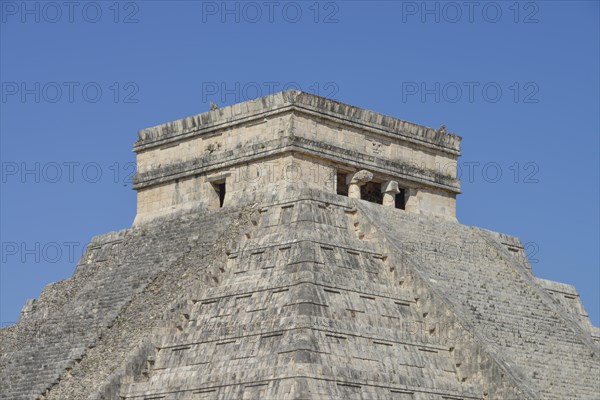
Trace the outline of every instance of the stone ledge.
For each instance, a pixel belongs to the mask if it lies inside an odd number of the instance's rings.
[[[224,153],[219,156],[209,155],[192,160],[155,168],[143,173],[136,174],[133,179],[133,188],[137,190],[147,187],[233,165],[237,165],[287,152],[295,152],[319,157],[326,156],[336,162],[357,167],[370,167],[377,172],[394,176],[400,176],[407,180],[421,183],[450,191],[454,193],[460,193],[460,184],[458,179],[449,177],[432,170],[419,167],[411,163],[395,162],[319,142],[299,137],[287,137],[240,149],[238,154],[231,150]],[[260,147],[260,151],[255,150]]]
[[[460,147],[461,137],[457,135],[440,131],[385,115],[307,93],[293,90],[289,90],[257,99],[173,121],[138,131],[138,140],[134,146],[134,151],[140,151],[176,140],[187,138],[251,120],[290,110],[313,113],[370,129],[374,129],[386,134],[428,146],[433,146],[443,151],[456,155],[460,155]]]

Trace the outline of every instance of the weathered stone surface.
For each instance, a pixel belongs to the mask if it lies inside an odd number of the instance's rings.
[[[442,216],[447,219],[455,219],[455,195],[460,192],[460,184],[456,174],[456,160],[460,153],[460,137],[301,92],[287,91],[259,99],[223,108],[140,131],[134,149],[137,154],[138,172],[134,179],[134,186],[138,191],[138,210],[135,223],[140,224],[175,211],[202,206],[210,208],[216,204],[211,176],[226,174],[225,182],[227,186],[226,203],[237,203],[256,191],[282,191],[290,184],[319,188],[327,192],[336,193],[336,175],[353,175],[362,169],[373,176],[373,182],[379,184],[393,179],[408,191],[411,212]],[[350,192],[353,197],[358,197],[356,185],[351,185]]]
[[[402,169],[373,167],[401,165],[399,154],[417,154],[426,144],[428,153],[459,155],[458,137],[302,93],[286,92],[141,131],[136,149],[141,168],[138,178],[139,212],[134,227],[94,238],[79,263],[73,278],[47,286],[37,300],[26,303],[18,324],[0,330],[0,399],[354,399],[595,399],[600,391],[599,330],[592,326],[573,286],[534,278],[519,238],[457,223],[435,185],[406,175]],[[331,118],[344,119],[343,125],[363,126],[368,144],[352,162],[337,158],[340,152],[314,154],[288,149],[284,138],[290,133],[329,146],[336,139],[330,133]],[[398,137],[395,156],[372,144],[373,138],[383,139],[381,130]],[[358,152],[359,128],[337,144],[339,148]],[[271,167],[277,163],[301,169],[295,180]],[[239,180],[238,167],[249,159],[258,172]],[[248,127],[239,125],[239,120],[259,117],[268,121]],[[175,151],[157,149],[165,143],[189,147]],[[444,188],[444,195],[452,205],[457,191]],[[360,184],[351,199],[345,184]],[[274,140],[263,148],[257,144],[261,136]],[[242,144],[249,132],[256,145]],[[406,202],[396,202],[402,188]],[[325,171],[323,178],[305,172]],[[195,164],[191,175],[182,166]],[[271,158],[255,158],[264,150]],[[222,133],[213,133],[214,127],[226,127]],[[187,184],[181,174],[191,176]]]

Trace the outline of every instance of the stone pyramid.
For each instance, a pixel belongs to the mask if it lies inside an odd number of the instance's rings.
[[[132,228],[95,237],[79,262],[72,278],[46,286],[39,298],[26,303],[17,324],[0,330],[0,399],[137,399],[141,400],[212,399],[597,399],[600,393],[600,330],[592,326],[574,287],[534,277],[519,238],[457,223],[454,203],[460,188],[455,165],[460,152],[460,137],[301,92],[288,91],[140,131],[136,144],[138,211]]]

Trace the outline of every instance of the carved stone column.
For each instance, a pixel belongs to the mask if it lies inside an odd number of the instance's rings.
[[[365,170],[361,170],[355,173],[347,175],[346,180],[348,187],[348,197],[352,198],[361,199],[361,192],[360,187],[373,179],[373,174],[370,172]]]
[[[383,198],[382,202],[383,206],[390,207],[395,207],[396,199],[396,195],[400,192],[397,181],[388,181],[381,184],[381,193],[383,194]]]

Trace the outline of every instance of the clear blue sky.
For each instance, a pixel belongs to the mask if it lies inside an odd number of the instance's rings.
[[[135,159],[131,149],[139,129],[209,110],[209,103],[230,104],[291,86],[435,128],[442,124],[463,137],[462,175],[463,191],[458,200],[459,221],[518,236],[528,245],[536,275],[576,285],[595,325],[599,324],[599,6],[597,1],[475,2],[471,9],[462,2],[413,2],[387,1],[236,3],[185,1],[77,2],[69,8],[61,2],[1,2],[1,155],[2,161],[0,322],[15,322],[26,299],[38,297],[45,284],[70,277],[83,247],[93,235],[129,227],[135,215],[135,194],[128,179]]]

